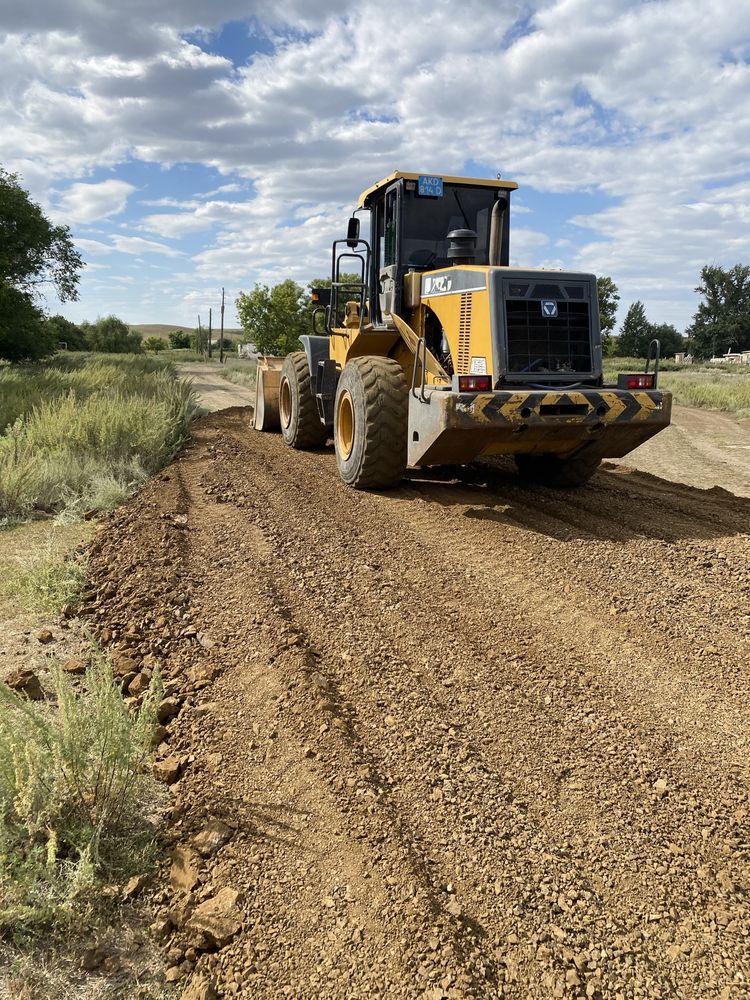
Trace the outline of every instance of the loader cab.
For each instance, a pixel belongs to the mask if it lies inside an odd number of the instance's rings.
[[[508,197],[516,185],[512,182],[478,180],[397,173],[376,184],[360,197],[360,207],[369,209],[372,254],[369,281],[369,295],[373,325],[380,327],[390,325],[389,314],[402,315],[402,299],[404,276],[409,272],[430,271],[456,265],[456,261],[450,254],[448,234],[460,230],[468,230],[476,234],[476,243],[471,255],[471,262],[487,266],[490,262],[490,240],[493,210],[498,201],[501,211],[495,213],[499,231],[495,263],[507,266],[509,261],[509,222]]]

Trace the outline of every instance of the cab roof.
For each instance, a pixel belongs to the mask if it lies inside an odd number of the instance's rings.
[[[441,175],[435,175],[440,176],[444,184],[460,184],[470,186],[485,186],[509,191],[518,189],[518,183],[503,179],[472,178],[468,177]],[[367,207],[373,196],[380,190],[390,185],[397,179],[418,180],[423,174],[409,172],[395,171],[364,191],[358,199],[358,207],[362,208]]]

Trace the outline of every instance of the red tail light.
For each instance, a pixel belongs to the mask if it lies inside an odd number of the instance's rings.
[[[643,389],[654,389],[654,373],[649,374],[621,374],[618,378],[618,388],[622,388],[630,390]]]
[[[487,375],[464,375],[458,377],[458,386],[459,392],[482,392],[491,390],[491,376]]]

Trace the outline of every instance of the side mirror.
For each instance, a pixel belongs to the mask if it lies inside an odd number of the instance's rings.
[[[347,230],[347,234],[346,241],[349,248],[356,248],[359,241],[360,229],[360,221],[356,216],[352,216],[349,220]]]

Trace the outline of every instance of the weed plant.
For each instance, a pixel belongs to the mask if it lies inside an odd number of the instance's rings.
[[[0,367],[0,513],[2,519],[25,517],[34,509],[78,515],[88,509],[112,509],[151,474],[167,462],[187,436],[189,425],[197,410],[197,400],[188,383],[177,380],[173,366],[155,358],[136,356],[72,357],[64,355],[48,365]]]
[[[99,882],[122,880],[142,868],[154,849],[154,830],[142,819],[153,807],[158,790],[149,768],[156,713],[162,692],[160,676],[155,672],[139,711],[131,715],[114,680],[110,664],[104,657],[96,653],[86,674],[84,690],[78,694],[59,666],[52,669],[56,706],[29,702],[0,683],[0,932],[27,933],[64,920]]]
[[[228,365],[223,368],[220,373],[222,377],[233,383],[250,388],[255,388],[256,382],[256,371],[257,367],[255,361],[249,361],[239,365]]]
[[[0,596],[15,598],[22,607],[29,611],[51,615],[58,615],[65,606],[74,605],[78,599],[86,579],[86,561],[84,557],[72,554],[65,548],[65,543],[57,539],[54,531],[50,533],[26,554],[14,558],[14,564],[7,565],[0,581]]]

